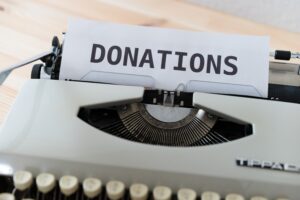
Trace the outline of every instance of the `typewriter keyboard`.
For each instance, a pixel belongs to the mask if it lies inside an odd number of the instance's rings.
[[[186,188],[182,188],[177,191],[172,191],[171,187],[160,185],[153,187],[155,188],[150,188],[146,185],[142,183],[133,183],[127,187],[122,181],[114,180],[110,181],[105,184],[103,184],[101,180],[97,178],[87,178],[80,182],[77,177],[69,175],[63,176],[57,179],[52,173],[42,173],[35,177],[28,171],[18,171],[14,173],[13,177],[3,176],[0,177],[0,200],[247,200],[242,195],[233,193],[222,196],[216,192],[210,191],[204,191],[200,194],[198,194],[192,189]],[[253,196],[248,200],[269,200],[268,198],[261,196]],[[274,200],[289,200],[284,198],[278,198]]]

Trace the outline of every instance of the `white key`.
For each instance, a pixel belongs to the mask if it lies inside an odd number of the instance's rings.
[[[13,179],[14,185],[16,189],[23,191],[27,189],[32,185],[33,181],[33,177],[31,173],[32,172],[24,171],[16,171],[14,174]]]
[[[100,194],[101,192],[102,187],[102,183],[101,180],[100,180],[96,178],[86,178],[83,182],[83,187],[84,193],[87,197],[92,198],[93,198]]]
[[[201,200],[221,200],[221,198],[219,194],[215,192],[207,191],[208,192],[203,192],[201,196]]]
[[[267,198],[260,196],[256,196],[254,197],[253,197],[249,200],[269,200]]]
[[[52,190],[55,186],[56,182],[55,176],[53,174],[47,173],[43,173],[39,174],[36,178],[36,183],[39,191],[43,193],[47,193]]]
[[[106,191],[109,198],[109,199],[113,200],[117,200],[122,198],[124,196],[125,190],[125,186],[123,182],[119,181],[109,181],[106,185]]]
[[[131,185],[129,190],[131,199],[134,200],[146,200],[148,198],[148,194],[149,190],[147,186],[145,184],[137,183],[136,183]]]
[[[76,192],[79,186],[79,183],[77,177],[68,175],[66,176],[64,176],[60,178],[59,182],[59,186],[61,191],[64,195],[69,196]]]
[[[197,196],[196,192],[194,190],[186,188],[182,188],[178,190],[177,195],[178,200],[195,200]]]
[[[153,190],[153,196],[155,200],[169,200],[171,199],[172,191],[169,187],[163,186],[156,186]]]
[[[13,194],[7,193],[0,193],[0,200],[15,200],[15,196]]]
[[[288,200],[290,199],[284,198],[278,198],[275,200]]]
[[[233,194],[230,194],[226,195],[225,200],[244,200],[246,199],[242,196],[241,195],[232,193]]]

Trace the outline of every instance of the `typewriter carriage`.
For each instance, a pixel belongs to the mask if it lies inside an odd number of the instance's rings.
[[[150,144],[172,146],[200,146],[227,142],[233,140],[242,138],[250,135],[254,132],[251,123],[246,123],[238,120],[232,120],[219,116],[212,111],[211,113],[205,112],[203,109],[193,108],[193,93],[178,91],[169,91],[146,89],[144,92],[144,97],[142,102],[138,102],[128,105],[121,105],[105,108],[100,108],[88,106],[82,106],[78,112],[78,117],[90,125],[108,133],[128,140]],[[300,103],[300,82],[299,77],[300,69],[300,65],[288,63],[270,62],[270,75],[269,94],[268,98],[261,98],[262,100],[292,102],[293,103]],[[31,78],[36,79],[44,78],[57,80],[59,77],[60,66],[63,49],[63,44],[60,44],[58,38],[54,37],[52,43],[52,54],[42,59],[43,64],[35,64],[32,69]],[[164,113],[168,108],[171,117],[167,123],[163,118]],[[174,116],[182,115],[180,112],[188,113],[174,120]],[[258,98],[256,97],[246,97],[249,98]]]

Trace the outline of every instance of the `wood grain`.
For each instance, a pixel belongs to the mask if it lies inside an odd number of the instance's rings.
[[[31,56],[49,49],[52,37],[55,35],[61,37],[61,33],[66,31],[67,22],[70,17],[77,17],[111,22],[152,26],[167,27],[197,31],[220,32],[244,34],[257,35],[267,35],[271,37],[270,48],[296,50],[300,50],[300,34],[286,31],[275,27],[267,26],[236,17],[193,4],[183,0],[113,0],[47,0],[0,0],[0,70],[9,65]],[[25,81],[29,78],[30,74],[31,65],[22,69],[16,70],[6,81],[0,88],[0,125],[4,119],[15,97]]]

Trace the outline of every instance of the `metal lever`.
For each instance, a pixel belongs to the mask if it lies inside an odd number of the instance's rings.
[[[20,62],[12,65],[8,67],[0,72],[0,85],[4,84],[3,83],[12,71],[16,69],[31,63],[38,60],[42,59],[53,54],[52,50],[49,50],[49,51],[42,53],[27,59]]]
[[[59,40],[55,35],[52,40],[52,50],[47,51],[37,55],[29,58],[18,63],[12,65],[1,71],[0,72],[0,87],[12,71],[16,69],[24,66],[33,62],[38,61],[36,60],[41,60],[46,63],[48,61],[55,59],[60,52],[60,45]],[[50,56],[53,58],[48,59],[46,59],[50,57]]]

